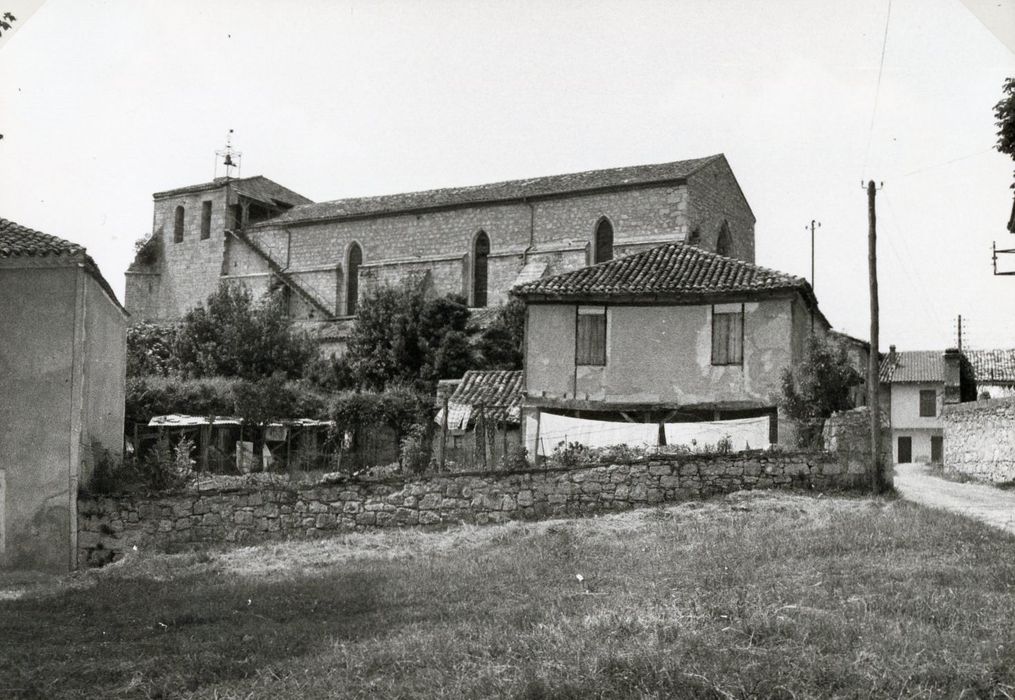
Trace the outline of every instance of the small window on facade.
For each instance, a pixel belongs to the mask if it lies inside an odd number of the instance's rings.
[[[490,250],[490,240],[486,233],[481,231],[476,238],[474,245],[473,266],[473,306],[478,308],[487,306],[488,290],[488,257]]]
[[[692,230],[688,238],[687,243],[690,245],[698,245],[700,242],[701,234],[699,228],[694,228],[696,229]]]
[[[184,220],[185,212],[184,207],[181,205],[176,207],[174,218],[174,243],[179,243],[183,241],[184,235]]]
[[[202,208],[201,231],[200,237],[202,240],[210,238],[211,226],[212,201],[204,201],[202,204]]]
[[[593,263],[599,263],[611,260],[613,259],[613,245],[614,233],[612,225],[608,219],[603,218],[597,226],[595,234],[595,242]]]
[[[576,365],[606,366],[607,315],[605,307],[578,307],[576,335]]]
[[[732,240],[730,232],[726,222],[723,222],[717,238],[716,247],[716,253],[719,255],[728,257],[732,256]]]
[[[934,417],[937,415],[936,408],[936,391],[932,389],[930,390],[920,390],[919,395],[919,415],[922,417]]]
[[[743,304],[738,304],[713,306],[712,325],[712,365],[743,365]]]
[[[348,257],[348,262],[346,272],[346,311],[347,315],[355,315],[357,311],[358,301],[358,289],[359,269],[362,263],[363,258],[361,248],[357,243],[353,243],[349,250]]]

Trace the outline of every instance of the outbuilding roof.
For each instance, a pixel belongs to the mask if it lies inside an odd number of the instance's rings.
[[[683,180],[705,165],[724,156],[717,154],[705,157],[664,163],[615,168],[500,182],[473,186],[446,188],[381,196],[350,198],[298,206],[260,225],[290,224],[432,209],[444,207],[519,200],[565,194],[569,194]]]
[[[85,248],[79,245],[52,235],[40,232],[0,217],[0,257],[4,258],[23,257],[73,256],[85,254]]]
[[[645,251],[588,267],[538,280],[515,288],[514,293],[523,298],[534,300],[607,300],[618,297],[677,299],[689,299],[727,294],[796,290],[816,306],[816,300],[809,284],[805,279],[776,271],[737,259],[726,257],[684,243],[668,243]]]
[[[965,350],[964,353],[968,359],[973,369],[976,381],[981,384],[1010,384],[1015,385],[1015,349],[995,349],[991,350]]]
[[[943,351],[902,351],[885,356],[882,360],[880,367],[880,380],[884,383],[923,382],[945,382],[945,367]]]
[[[486,420],[496,422],[519,423],[523,381],[522,371],[498,370],[471,370],[466,372],[448,400],[448,429],[466,429],[471,421],[477,416],[481,407]],[[441,423],[442,417],[439,411],[436,421]]]
[[[126,314],[126,311],[117,299],[111,287],[102,275],[94,261],[87,253],[85,247],[58,237],[35,230],[4,218],[0,218],[0,259],[17,267],[21,266],[21,262],[50,265],[80,265],[93,277],[108,295],[112,302]]]

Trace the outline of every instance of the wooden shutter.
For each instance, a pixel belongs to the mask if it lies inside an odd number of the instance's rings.
[[[712,322],[712,365],[743,364],[743,306],[739,304],[739,311],[719,311],[717,307],[713,307]]]
[[[576,365],[604,366],[606,362],[606,317],[605,308],[584,309],[580,308],[578,312],[576,332]]]
[[[920,417],[932,417],[936,416],[936,390],[921,390],[919,398],[920,400]]]

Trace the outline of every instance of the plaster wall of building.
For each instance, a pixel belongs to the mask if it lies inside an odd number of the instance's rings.
[[[529,397],[602,402],[607,409],[610,403],[713,405],[764,407],[778,404],[780,370],[792,365],[799,334],[809,332],[809,325],[794,324],[795,297],[744,301],[743,365],[712,365],[712,305],[607,305],[607,357],[605,366],[575,366],[576,304],[533,303],[528,306],[526,341],[526,392]]]
[[[943,436],[942,412],[944,405],[944,391],[942,382],[912,383],[897,382],[890,385],[890,411],[892,431],[893,462],[899,463],[899,437],[911,438],[912,450],[911,462],[930,462],[932,454],[931,449],[931,438]],[[935,394],[935,415],[931,417],[927,416],[920,416],[920,391],[933,390]]]
[[[3,514],[4,546],[0,558],[0,568],[64,571],[75,566],[77,485],[89,477],[97,450],[107,448],[116,456],[122,451],[126,318],[96,281],[79,266],[33,266],[18,267],[0,266],[0,298],[10,300],[0,318],[0,453],[3,457],[5,487]]]

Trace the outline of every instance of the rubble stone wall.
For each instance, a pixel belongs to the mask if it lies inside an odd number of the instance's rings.
[[[223,542],[243,543],[327,536],[336,533],[405,526],[437,526],[462,522],[480,524],[614,511],[705,497],[745,489],[792,487],[825,490],[853,489],[865,483],[865,465],[841,460],[838,455],[821,452],[755,452],[726,455],[692,455],[660,457],[627,464],[502,472],[473,472],[372,480],[352,479],[322,485],[169,495],[82,498],[79,504],[79,565],[98,565],[115,559],[132,546],[160,548]]]
[[[947,405],[942,414],[944,437],[944,463],[946,467],[977,478],[997,483],[1015,481],[1015,397],[995,399]]]

